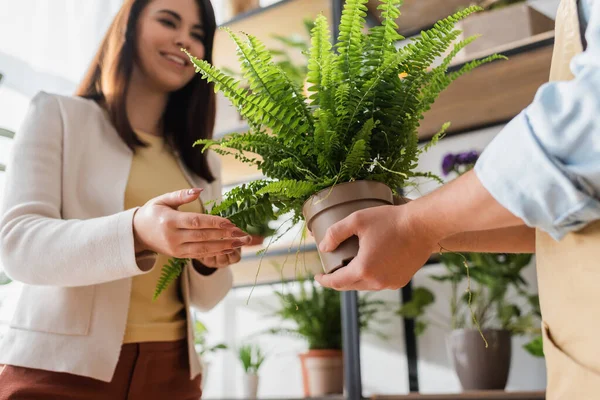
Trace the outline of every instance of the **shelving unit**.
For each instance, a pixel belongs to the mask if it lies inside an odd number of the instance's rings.
[[[521,41],[489,50],[453,64],[448,70],[453,71],[460,69],[466,62],[483,58],[493,54],[504,54],[509,60],[500,60],[481,67],[458,79],[446,90],[441,94],[425,117],[420,128],[420,136],[422,140],[428,139],[436,133],[445,122],[452,121],[448,135],[470,131],[507,122],[514,117],[532,101],[538,88],[548,80],[555,32],[551,31]],[[482,96],[486,96],[486,102],[481,102]]]
[[[419,133],[422,141],[427,141],[447,120],[453,123],[447,135],[464,134],[477,129],[508,122],[530,103],[539,87],[548,80],[554,37],[553,31],[486,51],[454,63],[449,70],[457,70],[468,61],[483,58],[496,52],[510,57],[508,61],[498,61],[479,68],[458,80],[440,96],[421,124]],[[335,38],[344,0],[283,0],[270,6],[240,16],[224,24],[235,32],[251,33],[264,41],[268,48],[278,48],[279,43],[269,38],[284,27],[285,31],[305,35],[304,18],[314,19],[321,12],[329,19]],[[314,241],[309,236],[306,244],[299,254],[296,247],[289,249],[289,243],[272,246],[262,261],[260,270],[255,269],[262,258],[255,253],[261,247],[244,249],[242,261],[233,267],[234,288],[267,285],[295,280],[298,272],[320,273],[321,265]],[[358,322],[357,292],[341,293],[345,357],[345,396],[324,397],[328,399],[363,400],[360,366],[360,348]],[[413,320],[405,320],[405,340],[408,368],[409,394],[396,396],[372,396],[371,399],[497,399],[540,400],[545,398],[544,392],[475,392],[447,395],[419,395],[417,346]],[[461,5],[470,4],[470,0],[405,0],[399,21],[400,33],[407,37],[429,27],[437,20],[448,15]],[[232,157],[222,157],[224,186],[232,186],[263,177],[258,170],[238,162]],[[237,71],[239,65],[234,44],[225,32],[219,31],[215,39],[214,65]],[[215,136],[220,137],[227,134],[244,131],[248,128],[224,98],[219,98],[218,107],[231,117],[220,120]],[[371,0],[369,4],[368,20],[378,23],[375,13],[377,0]],[[412,289],[410,284],[399,292],[401,302],[410,300]],[[437,264],[437,257],[432,257],[427,264]],[[285,263],[284,269],[278,270],[273,264],[281,265]],[[296,256],[301,259],[296,268]]]

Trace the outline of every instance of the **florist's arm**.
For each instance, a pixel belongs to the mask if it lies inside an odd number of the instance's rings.
[[[468,252],[491,253],[535,253],[535,229],[527,226],[523,225],[505,228],[466,232],[459,233],[443,239],[440,242],[440,247],[434,252],[460,252],[464,253]]]
[[[522,219],[528,226],[540,228],[558,241],[568,233],[579,230],[592,221],[600,219],[600,102],[600,3],[585,1],[581,4],[588,7],[589,23],[586,32],[588,46],[585,52],[575,57],[570,65],[575,79],[569,81],[553,82],[543,85],[530,105],[512,121],[505,128],[484,151],[475,167],[475,171],[485,188],[504,206]]]
[[[367,210],[359,212],[332,227],[322,245],[322,251],[331,251],[343,240],[354,234],[360,238],[359,254],[352,263],[330,275],[315,277],[321,284],[341,290],[373,290],[402,287],[407,284],[414,274],[426,261],[442,239],[467,232],[513,227],[525,224],[545,231],[557,240],[600,218],[600,119],[597,114],[600,109],[600,2],[588,3],[590,16],[586,34],[588,48],[571,62],[574,80],[548,83],[540,88],[532,104],[511,121],[486,149],[472,171],[428,195],[401,207]]]
[[[441,240],[434,252],[436,253],[445,252],[470,252],[493,253],[535,253],[535,229],[528,227],[523,223],[520,225],[502,228],[463,232],[455,234]],[[395,202],[397,206],[413,201],[409,199],[401,199],[397,198]]]
[[[511,213],[493,198],[480,182],[475,173],[471,171],[423,197],[400,206],[387,206],[377,207],[357,212],[331,227],[320,245],[320,250],[324,252],[332,251],[344,240],[356,234],[359,238],[360,246],[358,255],[349,265],[331,274],[314,277],[323,285],[339,290],[372,290],[395,289],[405,286],[417,270],[421,268],[433,253],[440,251],[440,245],[445,238],[458,237],[466,232],[503,229],[512,230],[523,226],[523,221]]]

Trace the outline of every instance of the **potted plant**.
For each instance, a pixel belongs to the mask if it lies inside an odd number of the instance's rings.
[[[451,331],[447,339],[448,348],[458,377],[464,390],[501,390],[505,388],[510,368],[512,344],[511,340],[513,335],[534,335],[534,339],[523,347],[534,356],[542,356],[539,322],[541,315],[537,294],[529,292],[521,271],[530,264],[532,258],[531,254],[453,253],[444,253],[439,256],[446,270],[443,274],[430,276],[436,281],[451,284],[451,297],[449,302],[450,320],[448,325]],[[421,336],[430,322],[424,316],[427,308],[435,302],[435,295],[426,287],[416,287],[413,292],[413,298],[399,309],[398,313],[407,318],[415,318],[415,333]],[[472,168],[478,157],[478,152],[472,152],[449,154],[443,159],[442,168],[444,175],[454,172],[460,175]],[[467,293],[459,296],[459,285],[467,283]],[[516,292],[516,296],[508,295],[511,289]]]
[[[266,178],[233,189],[226,194],[222,203],[212,208],[211,214],[226,217],[240,228],[288,214],[294,224],[304,220],[318,244],[330,225],[360,209],[391,204],[402,188],[414,184],[413,178],[434,175],[415,171],[419,156],[431,146],[419,147],[418,124],[441,92],[459,77],[483,64],[506,57],[494,55],[468,63],[457,71],[448,73],[448,68],[456,53],[474,41],[474,37],[456,44],[450,55],[442,56],[460,34],[454,26],[456,22],[481,9],[475,5],[440,21],[405,46],[396,49],[395,43],[401,39],[394,21],[400,13],[400,0],[384,0],[381,5],[382,23],[365,33],[366,0],[346,0],[340,24],[337,44],[333,47],[327,19],[322,15],[317,18],[311,33],[312,38],[308,66],[309,99],[304,96],[301,88],[273,63],[271,54],[257,38],[247,34],[245,40],[225,28],[237,45],[242,71],[250,89],[244,89],[243,83],[184,50],[200,74],[226,96],[248,122],[250,130],[243,134],[233,134],[219,140],[200,140],[194,145],[224,155],[232,155],[242,162],[256,166]],[[357,253],[358,241],[352,237],[331,253],[320,254],[324,271],[329,273],[349,262]],[[159,284],[168,283],[179,275],[183,263],[175,258]],[[429,145],[435,144],[450,124],[445,124]],[[433,63],[441,57],[441,64],[433,67]]]
[[[268,334],[281,334],[299,338],[306,342],[308,348],[306,352],[299,354],[302,375],[304,395],[308,397],[323,396],[343,393],[343,361],[341,311],[341,305],[339,292],[328,288],[324,288],[315,283],[311,276],[299,278],[299,291],[297,295],[289,291],[274,291],[280,302],[272,314],[286,321],[294,322],[294,327],[290,328],[279,327],[267,330]],[[380,317],[380,313],[386,310],[387,305],[384,301],[374,299],[368,294],[359,297],[359,329],[363,332],[371,332],[382,338],[387,338],[384,334],[373,328],[388,321]]]
[[[245,372],[244,379],[244,398],[255,399],[257,396],[259,381],[259,377],[258,372],[266,357],[259,345],[253,344],[245,344],[240,347],[238,351],[238,357],[241,362]]]
[[[224,343],[219,343],[215,345],[208,345],[207,338],[208,328],[200,321],[195,321],[194,328],[195,349],[200,358],[203,368],[201,388],[204,388],[210,366],[210,362],[206,360],[206,355],[228,349],[228,346]]]

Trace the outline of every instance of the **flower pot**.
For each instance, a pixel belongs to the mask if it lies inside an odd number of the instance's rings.
[[[258,390],[259,380],[259,376],[256,374],[246,373],[244,376],[243,394],[244,398],[249,399],[256,399]]]
[[[454,367],[463,389],[467,391],[474,390],[504,390],[506,386],[510,369],[512,348],[511,333],[506,330],[482,330],[489,347],[485,349],[485,343],[476,329],[454,330],[448,337],[448,347]]]
[[[316,397],[343,393],[344,374],[343,365],[343,354],[341,350],[310,350],[306,353],[300,354],[303,381],[304,397]]]
[[[342,184],[320,191],[307,200],[303,207],[303,212],[308,228],[312,233],[317,244],[321,243],[329,227],[357,211],[368,208],[394,204],[393,194],[390,188],[384,184],[372,181],[356,181]],[[357,254],[359,245],[357,236],[353,236],[342,243],[334,252],[319,254],[325,272],[330,273],[348,264]]]
[[[202,369],[201,380],[201,388],[204,392],[206,389],[206,384],[208,376],[209,369],[210,363],[201,360]]]
[[[493,10],[477,13],[457,23],[456,28],[463,31],[457,42],[473,35],[482,35],[480,37],[460,52],[458,56],[465,57],[514,42],[526,39],[534,35],[554,30],[555,21],[524,3],[520,3]]]

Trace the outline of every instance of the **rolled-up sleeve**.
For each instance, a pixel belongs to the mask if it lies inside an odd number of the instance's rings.
[[[579,230],[591,222],[600,219],[600,2],[591,2],[586,33],[587,49],[572,60],[571,67],[574,76],[573,80],[547,83],[539,89],[532,103],[508,124],[504,128],[484,150],[475,167],[475,172],[484,186],[496,200],[528,225],[545,231],[556,240],[562,239],[567,233]]]

